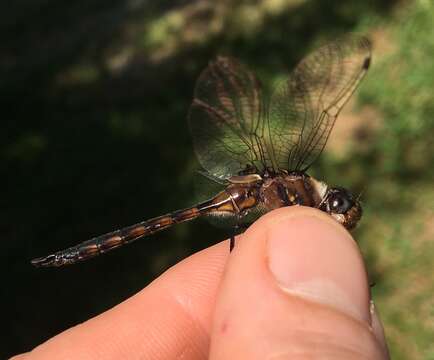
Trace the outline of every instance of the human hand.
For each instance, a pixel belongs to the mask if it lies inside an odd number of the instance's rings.
[[[305,207],[289,207],[276,210],[264,216],[238,238],[233,252],[229,254],[229,243],[225,241],[191,256],[167,271],[139,293],[105,313],[67,330],[27,353],[12,358],[16,360],[57,359],[154,359],[274,359],[388,359],[388,353],[380,320],[370,304],[370,290],[362,258],[357,246],[346,230],[324,213]]]

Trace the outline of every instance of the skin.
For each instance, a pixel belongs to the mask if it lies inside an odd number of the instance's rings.
[[[60,359],[80,359],[84,360],[107,359],[270,359],[274,360],[293,359],[388,359],[388,353],[380,320],[370,300],[370,290],[363,261],[357,245],[346,230],[325,214],[315,209],[295,206],[276,210],[262,217],[238,238],[234,251],[229,254],[227,240],[191,256],[171,268],[136,295],[106,312],[63,332],[27,353],[16,356],[13,360]]]

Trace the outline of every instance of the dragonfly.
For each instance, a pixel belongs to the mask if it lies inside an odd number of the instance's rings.
[[[206,178],[223,186],[223,190],[206,200],[191,207],[147,220],[88,240],[71,247],[31,261],[36,267],[57,267],[76,263],[99,255],[177,224],[205,216],[230,222],[236,228],[250,223],[264,214],[280,207],[300,205],[316,208],[323,211],[349,230],[355,227],[363,215],[359,200],[346,189],[338,186],[331,186],[308,175],[307,171],[322,153],[338,115],[355,91],[367,72],[371,62],[371,43],[367,37],[356,35],[351,35],[323,45],[302,59],[289,74],[267,91],[253,72],[236,59],[220,55],[202,71],[196,83],[188,118],[195,151]],[[230,239],[230,249],[234,248],[235,240],[234,235]]]

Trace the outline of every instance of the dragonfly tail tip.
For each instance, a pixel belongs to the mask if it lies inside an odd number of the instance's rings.
[[[48,255],[50,256],[36,258],[31,260],[31,264],[36,267],[46,267],[55,266],[55,259],[54,255]]]

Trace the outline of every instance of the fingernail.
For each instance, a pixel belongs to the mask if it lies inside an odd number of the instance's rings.
[[[385,358],[389,359],[390,357],[389,351],[385,337],[384,329],[379,315],[376,307],[373,301],[371,299],[370,308],[372,328],[372,329],[375,336],[379,342],[382,348],[385,355]]]
[[[267,239],[269,267],[278,285],[284,292],[333,307],[357,319],[370,323],[370,301],[368,281],[363,261],[357,245],[348,233],[337,224],[331,223],[333,220],[324,219],[320,216],[295,215],[295,216],[287,218],[276,224],[269,230]]]

